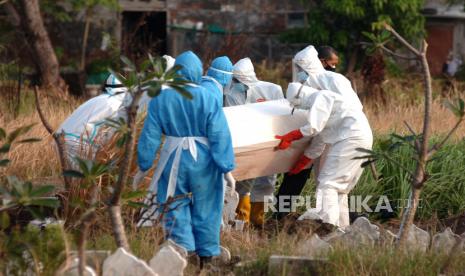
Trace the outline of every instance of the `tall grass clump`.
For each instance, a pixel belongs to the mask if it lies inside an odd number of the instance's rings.
[[[421,199],[421,203],[417,213],[417,219],[424,220],[432,218],[437,218],[441,219],[460,214],[465,212],[465,141],[461,140],[456,143],[452,143],[448,144],[437,153],[430,164],[430,174],[426,183]],[[393,151],[390,157],[400,163],[402,167],[383,159],[376,162],[376,170],[379,175],[379,179],[375,180],[369,168],[365,170],[358,184],[352,192],[352,195],[370,196],[374,197],[369,202],[370,207],[375,208],[380,196],[387,196],[394,211],[393,217],[399,217],[408,203],[404,200],[408,197],[410,181],[409,175],[404,169],[413,169],[415,165],[415,160],[411,158],[413,149],[410,146],[404,145]],[[381,145],[382,139],[377,139],[373,148],[378,149]],[[384,215],[374,213],[373,216],[378,217]]]

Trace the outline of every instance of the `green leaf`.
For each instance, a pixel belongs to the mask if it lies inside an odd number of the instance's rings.
[[[140,198],[145,196],[147,192],[143,190],[136,190],[138,191],[133,191],[127,192],[122,194],[122,199],[127,200]]]
[[[455,110],[455,106],[453,104],[450,100],[445,100],[443,104],[446,108],[452,111],[453,110]]]
[[[81,171],[84,176],[87,176],[91,174],[91,169],[94,164],[95,163],[91,160],[79,158],[80,157],[75,157],[75,159],[77,162]]]
[[[167,79],[171,79],[178,78],[182,77],[177,73],[183,68],[181,65],[177,64],[178,65],[174,65],[171,69],[164,73],[164,78]]]
[[[150,60],[148,59],[144,61],[143,61],[140,66],[140,70],[143,71],[147,71],[152,64]]]
[[[377,153],[373,151],[368,149],[362,148],[356,148],[357,151],[370,154],[375,154]]]
[[[5,229],[9,227],[10,225],[10,218],[8,213],[7,212],[3,212],[1,213],[0,214],[0,229]]]
[[[129,201],[126,203],[129,207],[136,208],[147,208],[150,207],[146,204],[145,204],[142,202]]]
[[[161,84],[157,82],[154,82],[152,86],[151,84],[148,88],[148,95],[153,98],[154,97],[158,96],[161,92],[161,88],[162,88]]]
[[[5,153],[9,152],[10,148],[11,148],[11,144],[4,144],[4,146],[3,144],[1,148],[0,146],[0,153]]]
[[[36,187],[30,194],[30,196],[34,197],[43,196],[49,194],[55,190],[55,186],[53,185],[43,185],[45,186]]]
[[[128,67],[126,68],[130,70],[128,71],[134,71],[136,70],[136,66],[134,64],[130,59],[123,55],[120,58],[123,63]]]
[[[0,128],[0,141],[4,139],[5,137],[6,139],[6,131],[2,128]]]
[[[363,168],[367,167],[368,166],[372,163],[376,162],[378,160],[376,159],[370,159],[372,160],[368,160],[362,163],[361,166]]]
[[[21,127],[20,127],[16,129],[8,135],[7,140],[8,143],[10,144],[20,136],[30,131],[35,124],[36,123]]]
[[[173,85],[170,86],[173,88],[173,89],[184,97],[190,100],[194,99],[193,98],[192,94],[183,86]]]
[[[24,206],[27,211],[35,218],[39,218],[37,219],[43,218],[42,214],[36,210],[34,209],[36,208],[32,208],[29,206]]]
[[[63,172],[63,176],[68,177],[83,178],[86,176],[80,172],[73,170],[66,170]]]
[[[1,159],[0,162],[0,167],[4,167],[7,166],[10,161],[9,159]]]
[[[109,167],[107,164],[101,163],[94,163],[92,167],[91,168],[90,172],[93,177],[98,177],[104,174],[109,171]]]
[[[364,31],[361,33],[373,42],[375,42],[377,40],[375,35],[373,33],[369,33],[369,32]]]
[[[128,139],[129,135],[127,134],[123,134],[117,141],[116,143],[117,147],[122,148],[126,143]]]
[[[37,138],[27,138],[29,139],[24,139],[17,142],[18,143],[32,143],[41,141],[43,139]]]
[[[378,155],[366,155],[362,156],[358,156],[351,159],[353,160],[368,159],[373,159],[378,157]]]
[[[58,199],[54,197],[46,197],[42,198],[35,198],[30,200],[29,205],[32,206],[41,206],[45,207],[58,208],[60,205],[60,203]]]

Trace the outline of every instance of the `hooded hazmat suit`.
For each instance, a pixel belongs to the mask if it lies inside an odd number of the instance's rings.
[[[109,75],[105,82],[104,89],[102,94],[87,101],[76,109],[60,126],[56,131],[58,134],[63,133],[67,155],[70,164],[74,164],[74,157],[78,156],[82,158],[93,159],[100,145],[106,143],[113,133],[112,129],[107,129],[107,133],[99,133],[100,128],[103,126],[107,118],[114,119],[121,117],[126,118],[126,106],[131,103],[127,96],[127,89],[118,81],[114,75]]]
[[[281,86],[272,83],[258,80],[256,76],[252,62],[248,57],[240,60],[234,65],[233,72],[233,78],[239,82],[230,84],[225,91],[225,106],[232,106],[280,99],[284,98]],[[249,216],[253,223],[257,225],[263,224],[264,209],[263,204],[265,196],[273,196],[276,179],[276,175],[261,177],[256,179],[243,181],[236,184],[237,190],[241,198],[238,208],[238,218],[247,221],[249,220]],[[244,89],[237,89],[241,87]],[[250,207],[250,200],[252,203]]]
[[[337,73],[325,70],[318,56],[318,53],[314,47],[310,45],[296,54],[293,60],[293,81],[300,81],[303,75],[306,76],[304,83],[307,85],[319,89],[329,90],[343,96],[348,103],[350,103],[353,108],[362,110],[363,107],[357,95],[353,89],[348,79],[342,75]],[[325,144],[319,136],[315,136],[312,140],[309,151],[314,152],[323,152],[325,148]],[[314,161],[315,175],[319,175],[320,164],[324,159],[324,155]],[[317,188],[317,198],[319,198],[320,192]]]
[[[348,193],[354,188],[363,171],[361,167],[363,160],[354,158],[362,155],[355,148],[362,148],[371,149],[373,137],[367,118],[359,106],[353,106],[353,102],[342,95],[326,90],[318,90],[304,85],[299,96],[299,108],[308,109],[308,124],[299,129],[302,134],[309,137],[316,136],[319,145],[323,144],[328,147],[325,158],[320,165],[317,181],[317,207],[309,210],[300,218],[312,217],[316,212],[324,221],[343,228],[349,225]],[[311,159],[320,157],[325,147],[315,146],[312,141],[311,146],[305,150],[305,156]],[[290,102],[294,101],[301,85],[300,83],[291,83],[288,88],[287,97]]]
[[[344,97],[347,102],[355,109],[364,109],[356,93],[353,89],[349,80],[341,74],[325,70],[318,57],[318,53],[314,47],[315,46],[310,45],[296,54],[293,60],[293,82],[296,82],[298,78],[298,72],[302,70],[307,73],[308,77],[306,83],[311,87],[321,90],[328,90],[339,94]]]
[[[104,89],[102,94],[89,100],[77,108],[60,126],[57,130],[57,133],[63,133],[68,161],[74,166],[75,161],[73,157],[78,156],[82,158],[93,159],[100,145],[105,144],[112,137],[114,130],[110,128],[106,128],[104,133],[100,133],[101,128],[104,124],[106,119],[127,118],[126,109],[131,103],[131,97],[128,91],[114,75],[110,74],[107,78],[104,85]],[[139,107],[138,112],[145,110],[151,98],[145,92],[139,101]],[[167,55],[163,56],[167,63],[167,71],[174,66],[174,59]]]
[[[215,58],[212,62],[211,65],[207,72],[206,76],[202,77],[201,85],[209,91],[214,94],[218,101],[218,103],[222,108],[223,104],[223,92],[224,88],[228,86],[232,80],[232,76],[233,66],[229,58],[225,56]]]
[[[166,235],[188,251],[196,251],[199,256],[214,256],[220,253],[219,247],[223,200],[223,174],[233,170],[235,165],[231,137],[225,116],[221,107],[216,104],[216,100],[213,94],[198,85],[201,81],[202,71],[202,63],[194,53],[188,51],[177,57],[175,64],[183,66],[179,72],[184,78],[196,84],[186,88],[193,96],[192,100],[185,99],[182,95],[169,88],[163,90],[159,96],[152,99],[148,108],[148,112],[140,138],[137,151],[139,168],[143,171],[147,171],[152,165],[162,141],[162,134],[165,139],[154,176],[149,191],[157,195],[157,202],[161,204],[165,203],[168,197],[192,193],[192,198],[174,202],[169,207],[172,211],[165,213],[163,222]]]

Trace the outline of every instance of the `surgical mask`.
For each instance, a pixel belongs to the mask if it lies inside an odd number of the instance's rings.
[[[301,71],[297,73],[297,81],[302,83],[306,81],[308,77],[308,75],[305,71]]]
[[[336,66],[335,65],[331,66],[332,65],[327,65],[324,69],[328,71],[336,72]]]
[[[245,93],[247,89],[247,86],[245,84],[238,82],[233,82],[232,85],[231,90],[242,93]]]

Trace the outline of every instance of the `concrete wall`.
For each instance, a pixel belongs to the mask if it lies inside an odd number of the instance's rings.
[[[286,30],[290,24],[288,15],[302,15],[302,19],[305,20],[305,9],[299,0],[283,0],[279,1],[273,0],[266,1],[262,0],[240,1],[215,0],[205,1],[181,0],[167,1],[169,48],[169,54],[176,55],[188,49],[196,51],[206,60],[216,55],[225,54],[229,56],[234,60],[247,55],[256,60],[268,58],[273,59],[289,58],[295,53],[295,49],[286,50],[284,46],[280,44],[276,35]]]

